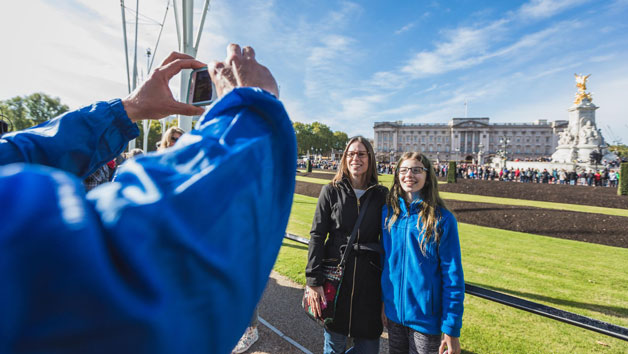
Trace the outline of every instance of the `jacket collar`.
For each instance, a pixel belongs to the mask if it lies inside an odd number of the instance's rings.
[[[353,188],[350,181],[349,177],[345,176],[344,175],[341,181],[342,182],[341,184],[346,188],[352,190]],[[372,187],[377,185],[378,184],[370,183],[366,186],[368,187],[364,190],[366,190],[370,189]]]
[[[423,201],[422,197],[416,198],[418,199],[413,200],[409,207],[409,211],[406,205],[406,202],[404,198],[400,196],[399,198],[399,202],[401,211],[405,214],[418,212]]]

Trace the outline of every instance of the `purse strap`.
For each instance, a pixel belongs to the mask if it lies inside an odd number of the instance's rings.
[[[364,203],[360,209],[359,215],[347,244],[338,267],[343,267],[349,254],[353,249],[353,244],[357,236],[359,227],[363,219],[367,209],[371,196],[374,193],[369,193]]]

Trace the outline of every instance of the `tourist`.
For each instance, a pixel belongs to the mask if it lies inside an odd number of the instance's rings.
[[[135,122],[142,119],[159,119],[172,114],[201,115],[205,109],[175,101],[167,82],[183,69],[203,68],[207,65],[185,54],[173,53],[149,75],[148,79],[126,98],[100,102],[65,114],[33,128],[7,134],[0,139],[0,201],[14,201],[0,213],[0,272],[4,284],[0,301],[0,352],[75,353],[229,353],[244,331],[255,306],[261,296],[285,234],[295,187],[296,142],[293,127],[278,97],[277,84],[268,69],[257,63],[252,48],[231,44],[225,62],[210,64],[209,71],[220,98],[200,119],[196,129],[180,139],[177,148],[128,161],[120,167],[116,181],[100,185],[86,195],[79,180],[114,158],[140,133]]]
[[[173,146],[177,141],[185,132],[184,130],[178,127],[173,126],[167,129],[165,133],[163,134],[161,139],[158,145],[158,151],[161,151]]]
[[[386,205],[382,211],[382,243],[385,252],[382,278],[383,306],[381,319],[387,323],[390,353],[442,353],[446,347],[449,354],[459,354],[461,350],[459,340],[462,323],[465,288],[457,223],[454,216],[446,207],[438,192],[438,183],[429,159],[421,153],[404,153],[397,165],[397,169]]]
[[[380,214],[386,199],[387,189],[379,184],[375,164],[375,155],[370,143],[364,138],[359,136],[350,139],[343,153],[339,169],[332,181],[321,189],[310,234],[308,262],[306,269],[307,299],[316,317],[321,318],[322,314],[321,309],[329,305],[334,299],[325,297],[323,288],[324,278],[323,266],[335,267],[339,263],[358,216],[362,204],[369,199],[365,214],[359,227],[355,244],[375,249],[380,248],[381,222]],[[345,353],[347,340],[350,335],[354,340],[354,347],[346,352],[362,353],[379,353],[379,339],[383,329],[381,318],[381,254],[374,251],[352,251],[344,267],[344,275],[335,306],[335,315],[332,322],[324,327],[324,354]]]

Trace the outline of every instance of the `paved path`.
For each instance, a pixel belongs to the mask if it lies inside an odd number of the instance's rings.
[[[301,307],[301,299],[304,287],[275,272],[272,272],[259,307],[259,316],[262,320],[258,326],[260,338],[247,353],[289,354],[294,353],[322,353],[323,337],[323,329],[306,316]],[[384,333],[380,342],[380,353],[387,354],[388,350],[387,333]],[[268,328],[264,323],[269,324],[273,329]],[[290,341],[297,342],[297,346],[293,345]],[[296,347],[301,346],[303,350]]]

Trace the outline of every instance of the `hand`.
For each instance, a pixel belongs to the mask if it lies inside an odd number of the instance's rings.
[[[385,313],[385,307],[383,302],[382,301],[381,318],[382,322],[384,327],[388,327],[387,324],[387,317]]]
[[[268,69],[256,61],[254,49],[248,46],[241,49],[238,44],[230,44],[227,48],[227,56],[224,62],[215,62],[211,63],[208,69],[213,82],[216,88],[218,97],[221,97],[236,87],[259,87],[271,93],[278,98],[279,94],[277,83]]]
[[[445,347],[447,347],[447,354],[459,354],[461,353],[461,349],[460,342],[458,337],[452,337],[446,334],[443,334],[443,338],[441,342],[441,344],[439,348],[439,354],[443,354],[445,351]]]
[[[168,85],[170,79],[180,72],[183,69],[195,69],[205,67],[206,65],[190,56],[182,53],[172,52],[162,63],[159,67],[154,70],[146,81],[128,96],[122,100],[123,105],[130,119],[134,122],[144,119],[158,119],[166,117],[173,114],[177,114],[189,116],[200,115],[204,112],[203,108],[179,102],[174,99]]]
[[[326,307],[327,305],[326,300],[324,294],[324,290],[322,286],[311,287],[307,286],[306,287],[308,293],[307,297],[309,305],[312,309],[314,316],[318,318],[322,318],[321,301]]]

